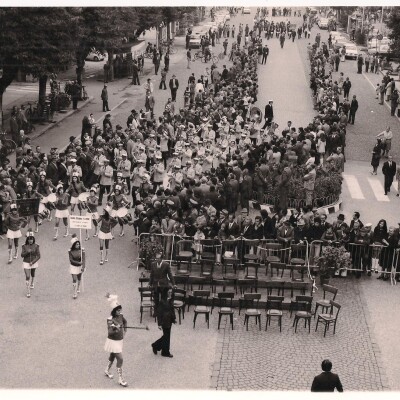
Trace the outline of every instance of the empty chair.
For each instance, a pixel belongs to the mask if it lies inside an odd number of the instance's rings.
[[[257,280],[258,278],[258,271],[260,267],[260,264],[257,262],[246,262],[245,265],[245,278],[249,279],[253,279]]]
[[[268,268],[272,262],[281,262],[281,253],[282,245],[279,243],[265,243],[261,248],[259,247],[259,258],[265,262],[266,270],[266,276],[267,274]]]
[[[335,334],[336,326],[337,321],[339,312],[341,308],[341,306],[337,303],[331,300],[330,303],[330,309],[328,313],[326,313],[318,314],[318,316],[315,331],[317,331],[318,326],[319,322],[325,325],[324,334],[324,338],[326,335],[326,333],[330,326],[331,324],[334,327],[333,334]]]
[[[189,276],[187,275],[176,275],[174,276],[175,284],[178,285],[183,285],[183,289],[185,289],[187,288],[187,284],[189,279]]]
[[[243,254],[243,258],[245,262],[252,261],[257,261],[259,257],[258,258],[257,251],[257,247],[259,243],[259,240],[254,240],[244,239],[242,240]]]
[[[139,287],[140,299],[140,323],[142,323],[143,312],[146,310],[150,310],[150,316],[152,316],[154,309],[153,292],[153,288],[149,287]]]
[[[303,296],[299,295],[301,296],[297,296],[292,309],[292,303],[291,306],[291,313],[295,310],[295,316],[293,324],[295,328],[295,334],[297,331],[298,322],[303,318],[305,322],[305,328],[308,323],[308,329],[310,334],[310,329],[312,313],[311,311],[312,307],[312,300],[313,300],[312,296]]]
[[[290,264],[295,265],[305,265],[306,263],[307,255],[307,251],[308,247],[307,244],[303,244],[297,243],[299,244],[291,244],[291,255]]]
[[[257,293],[246,293],[242,296],[245,303],[246,301],[246,307],[245,314],[244,323],[246,326],[246,330],[248,330],[248,325],[250,317],[251,318],[255,318],[256,324],[256,326],[258,322],[259,328],[261,331],[261,313],[259,309],[259,302],[261,298],[261,294]]]
[[[179,324],[181,324],[181,313],[182,315],[182,319],[184,319],[185,312],[186,294],[186,290],[177,288],[174,288],[172,292],[172,296],[174,309],[178,310]]]
[[[321,307],[321,309],[322,313],[323,313],[328,310],[331,306],[331,302],[329,301],[335,301],[337,295],[338,289],[330,285],[328,285],[324,284],[323,286],[322,284],[323,292],[323,299],[318,300],[317,299],[315,308],[314,317],[316,316],[318,308]]]
[[[200,276],[204,277],[209,279],[210,281],[211,282],[214,271],[215,260],[205,259],[201,259],[200,262]]]
[[[282,323],[282,305],[284,298],[283,296],[268,296],[266,306],[266,331],[269,324],[270,325],[272,318],[276,318],[278,319],[278,323],[281,333]]]
[[[190,284],[190,289],[192,293],[189,293],[187,296],[188,300],[187,305],[187,311],[189,311],[190,305],[193,301],[193,292],[194,294],[193,286],[197,284],[197,290],[203,290],[204,284],[206,283],[206,279],[205,277],[193,276],[189,276],[187,282],[188,286],[188,288]]]
[[[242,295],[246,292],[253,292],[253,288],[256,293],[257,293],[257,280],[255,279],[249,279],[246,278],[242,279],[238,279],[237,281],[237,285],[239,288],[240,294]]]
[[[217,250],[219,246],[219,242],[217,240],[213,239],[204,239],[199,241],[202,247],[201,260],[210,260],[215,262],[216,258]]]
[[[205,315],[205,319],[207,323],[207,327],[209,328],[210,307],[206,306],[210,295],[210,291],[208,290],[195,290],[192,295],[195,308],[194,309],[193,329],[195,326],[196,320],[198,315],[201,314]]]
[[[179,240],[176,245],[176,250],[175,259],[177,263],[177,274],[189,274],[191,269],[192,259],[193,255],[192,248],[193,242],[190,240]],[[183,262],[184,266],[181,265]]]
[[[294,281],[300,282],[304,282],[304,275],[307,271],[307,269],[308,269],[306,265],[292,265],[291,263],[290,268],[290,272],[291,280]]]
[[[271,262],[270,265],[270,275],[272,280],[281,280],[285,271],[286,267],[286,265],[285,263],[277,262]]]
[[[219,292],[218,295],[219,310],[218,311],[219,315],[218,320],[218,329],[220,329],[220,323],[223,316],[229,316],[232,330],[234,329],[233,324],[233,313],[234,315],[233,306],[233,301],[235,294],[232,292]]]

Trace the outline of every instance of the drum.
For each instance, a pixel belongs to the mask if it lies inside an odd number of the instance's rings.
[[[57,197],[55,193],[52,193],[48,195],[47,198],[47,202],[54,203],[57,201]]]
[[[113,210],[115,211],[115,216],[121,218],[125,217],[128,213],[128,209],[126,207],[122,207],[117,210]]]
[[[81,202],[86,202],[90,194],[90,192],[83,192],[79,194],[78,199]]]
[[[49,211],[46,208],[45,204],[41,203],[39,205],[38,213],[38,217],[42,219],[46,219],[49,215]]]

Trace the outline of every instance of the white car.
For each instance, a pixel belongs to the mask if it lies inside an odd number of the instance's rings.
[[[249,8],[244,8],[242,13],[245,14],[251,14],[251,9]]]
[[[96,50],[93,50],[87,55],[86,60],[91,61],[102,61],[106,58],[105,57],[101,52]]]
[[[348,44],[347,46],[346,44],[346,49],[345,58],[352,59],[357,59],[358,55],[358,51],[357,46],[356,46],[353,44]]]
[[[328,29],[329,21],[329,19],[325,18],[320,18],[318,22],[318,27],[321,29]]]
[[[189,44],[189,48],[191,49],[200,48],[201,46],[201,36],[205,35],[205,33],[203,32],[196,32],[198,33],[193,33],[190,38]]]
[[[330,33],[332,40],[333,43],[336,40],[340,40],[342,39],[347,40],[345,36],[340,32],[336,31],[331,31]]]

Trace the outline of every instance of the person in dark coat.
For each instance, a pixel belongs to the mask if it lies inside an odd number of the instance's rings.
[[[175,287],[175,283],[173,274],[172,274],[170,266],[168,262],[162,260],[163,252],[160,250],[155,253],[156,259],[151,264],[151,268],[149,284],[154,290],[154,300],[155,310],[157,311],[160,300],[166,300],[170,283]]]
[[[356,98],[356,95],[353,95],[353,98],[350,105],[349,118],[349,123],[353,124],[354,125],[355,120],[355,116],[356,112],[358,109],[358,102]]]
[[[377,138],[377,142],[374,147],[372,151],[371,167],[372,166],[373,167],[373,171],[370,173],[373,175],[377,175],[377,169],[379,166],[381,156],[382,144],[381,140]]]
[[[172,299],[169,295],[169,299],[163,300],[162,299],[156,312],[157,320],[159,329],[162,329],[163,333],[162,337],[153,343],[152,344],[153,353],[157,356],[157,352],[161,350],[161,356],[171,358],[174,356],[170,353],[170,340],[171,330],[172,324],[176,324],[176,317],[173,304],[173,298]]]
[[[336,388],[338,392],[343,392],[343,388],[340,380],[338,375],[331,372],[332,366],[332,361],[325,359],[327,360],[323,360],[321,365],[323,372],[315,377],[312,384],[311,391],[314,392],[334,392],[335,388]]]
[[[395,175],[396,175],[396,164],[393,160],[392,156],[389,156],[387,161],[383,164],[382,171],[382,172],[384,176],[384,186],[385,196],[389,192]]]
[[[273,100],[269,100],[269,102],[265,107],[265,113],[264,115],[265,121],[264,125],[262,129],[264,129],[268,126],[270,126],[272,121],[274,117],[273,110]]]
[[[101,98],[103,105],[103,112],[110,111],[108,103],[108,96],[107,85],[105,84],[103,89],[102,90],[101,94]]]

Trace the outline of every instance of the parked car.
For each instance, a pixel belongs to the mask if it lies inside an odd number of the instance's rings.
[[[353,43],[348,41],[349,40],[345,39],[343,40],[337,40],[333,42],[333,46],[335,50],[340,49],[345,46],[347,47],[349,45],[353,45]]]
[[[353,44],[348,44],[346,45],[346,49],[345,58],[348,59],[357,59],[358,55],[358,51],[357,46],[356,46]]]
[[[251,14],[251,9],[249,8],[244,8],[243,10],[243,14]]]
[[[189,47],[191,49],[197,49],[201,47],[201,36],[202,36],[206,33],[202,32],[196,32],[198,33],[194,33],[190,36]]]
[[[318,27],[321,29],[328,29],[329,21],[329,19],[327,18],[320,18],[318,22]]]
[[[91,61],[102,61],[106,58],[105,57],[100,51],[93,49],[93,51],[92,49],[88,55],[87,54],[86,60]]]
[[[332,40],[333,43],[336,40],[347,40],[343,33],[341,32],[335,31],[334,31],[330,32],[330,33]]]

